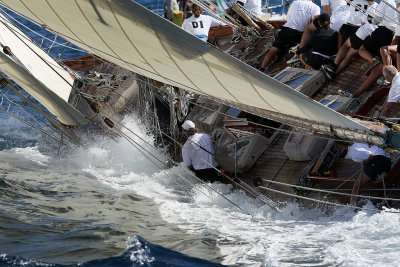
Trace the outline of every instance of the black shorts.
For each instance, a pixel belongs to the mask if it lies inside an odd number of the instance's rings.
[[[396,50],[399,55],[400,53],[400,45],[397,45],[397,46]]]
[[[393,31],[383,26],[379,26],[376,30],[372,32],[372,34],[366,37],[363,43],[364,48],[374,56],[379,55],[379,50],[382,46],[386,46],[391,44],[394,35]]]
[[[364,166],[364,171],[372,180],[376,180],[378,175],[385,172],[387,173],[390,171],[391,167],[391,159],[385,156],[377,155],[378,156],[374,156],[368,164]]]
[[[219,172],[213,168],[206,168],[208,169],[194,170],[195,175],[202,180],[206,182],[210,182],[212,183],[220,179]]]
[[[332,64],[333,62],[333,60],[329,59],[317,54],[313,54],[312,52],[304,52],[302,58],[304,60],[306,64],[312,67],[313,69],[318,70],[320,69],[322,65],[328,64]]]
[[[360,26],[358,26],[350,24],[343,24],[339,31],[344,41],[346,40],[358,30]]]
[[[302,32],[286,27],[281,27],[278,31],[272,46],[284,50],[282,49],[287,49],[301,42]]]
[[[359,49],[363,43],[364,40],[360,39],[356,34],[352,34],[349,38],[350,38],[350,43],[352,48],[356,50],[360,50]]]

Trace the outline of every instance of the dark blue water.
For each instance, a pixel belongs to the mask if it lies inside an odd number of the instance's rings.
[[[70,266],[95,267],[100,266],[104,267],[109,266],[109,267],[128,266],[148,266],[159,267],[166,266],[189,267],[195,266],[202,267],[221,266],[223,265],[216,264],[203,260],[191,257],[185,255],[148,242],[139,236],[132,236],[129,240],[128,248],[120,255],[103,259],[95,260],[79,264],[68,265],[58,264],[51,264],[39,261],[12,256],[0,255],[0,266],[25,266],[29,267],[38,266],[55,266],[53,267]]]

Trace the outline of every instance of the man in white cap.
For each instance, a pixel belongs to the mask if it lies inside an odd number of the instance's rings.
[[[214,168],[218,165],[215,159],[214,154],[214,150],[213,143],[211,138],[208,134],[202,133],[196,133],[196,128],[194,122],[187,120],[183,123],[182,127],[184,131],[184,135],[188,137],[185,143],[182,148],[182,152],[183,164],[195,173],[196,176],[204,181],[214,182],[219,179],[218,176],[218,171]]]

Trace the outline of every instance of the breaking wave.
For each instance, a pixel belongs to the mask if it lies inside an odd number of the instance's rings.
[[[123,139],[114,141],[100,137],[92,138],[85,148],[63,149],[59,158],[57,144],[49,145],[39,136],[35,144],[0,151],[1,212],[0,221],[3,230],[0,239],[1,265],[42,264],[62,264],[66,265],[82,263],[86,266],[161,266],[168,263],[179,266],[212,266],[216,263],[237,266],[308,266],[312,265],[337,266],[393,266],[398,264],[398,253],[400,241],[399,215],[388,210],[377,213],[369,211],[356,212],[346,208],[339,208],[328,214],[318,209],[304,209],[294,203],[289,203],[277,211],[229,185],[217,183],[205,185],[200,184],[178,166],[170,168],[152,163],[142,153],[142,149],[136,149]],[[146,145],[154,140],[133,115],[124,119],[124,124],[140,136],[135,140],[165,163],[169,158],[163,153]],[[173,179],[177,172],[195,185],[190,186],[177,179]],[[242,211],[224,199],[221,195],[238,205]],[[35,138],[35,134],[28,131],[23,134]],[[216,193],[210,187],[221,193]]]

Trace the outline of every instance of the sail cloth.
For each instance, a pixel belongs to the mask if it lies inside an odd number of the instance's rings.
[[[46,27],[79,46],[97,55],[132,71],[156,80],[194,92],[215,97],[224,101],[230,101],[321,123],[353,130],[370,131],[366,127],[343,116],[310,99],[298,92],[219,50],[214,48],[186,32],[172,23],[164,19],[131,0],[68,0],[58,1],[36,0],[0,0],[1,4]]]
[[[0,41],[2,45],[9,46],[12,52],[12,58],[0,51],[0,70],[19,85],[30,94],[52,113],[61,122],[67,125],[78,126],[86,124],[88,121],[82,114],[68,103],[68,99],[72,89],[73,80],[69,73],[65,70],[47,54],[34,44],[22,33],[9,22],[4,16],[0,14]]]

